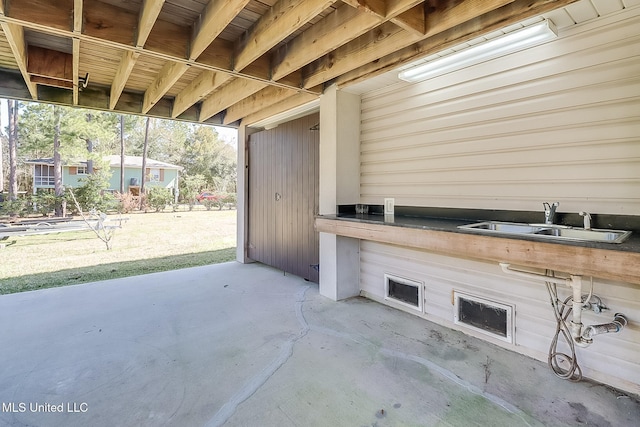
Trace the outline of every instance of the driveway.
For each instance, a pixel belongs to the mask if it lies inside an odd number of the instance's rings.
[[[53,289],[0,296],[0,426],[379,426],[640,426],[640,403],[633,397],[591,382],[571,383],[556,378],[544,364],[360,297],[335,303],[319,295],[316,285],[259,264],[242,265],[236,262]]]

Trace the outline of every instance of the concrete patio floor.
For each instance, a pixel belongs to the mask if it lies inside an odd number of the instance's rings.
[[[640,404],[636,397],[590,382],[572,383],[558,379],[542,363],[359,297],[335,303],[319,295],[316,285],[259,264],[230,263],[46,290],[0,296],[0,426],[432,426],[640,426]]]

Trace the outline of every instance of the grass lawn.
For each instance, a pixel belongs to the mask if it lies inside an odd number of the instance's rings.
[[[1,242],[7,246],[0,250],[0,294],[10,293],[89,282],[230,261],[235,259],[236,235],[236,210],[217,211],[195,210],[188,211],[152,213],[135,213],[122,215],[128,218],[121,229],[117,229],[112,241],[112,249],[108,251],[105,244],[90,231],[18,237]]]

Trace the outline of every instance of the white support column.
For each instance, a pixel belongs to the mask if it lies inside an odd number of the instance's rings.
[[[250,134],[256,131],[245,126],[238,127],[237,156],[237,233],[236,260],[241,263],[250,263],[254,261],[247,257],[248,232],[249,205],[248,196],[248,139]]]
[[[334,85],[325,90],[320,101],[320,118],[319,201],[319,214],[324,215],[336,214],[338,204],[355,204],[359,202],[360,184],[360,96],[337,90]],[[334,300],[338,300],[359,295],[360,288],[359,279],[360,264],[359,253],[359,240],[320,232],[320,281],[319,286],[320,294]]]

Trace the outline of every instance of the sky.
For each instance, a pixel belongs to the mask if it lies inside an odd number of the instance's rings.
[[[237,149],[237,130],[233,128],[226,127],[220,126],[214,126],[221,138],[223,140],[234,147],[234,149]],[[7,103],[5,99],[0,99],[0,121],[1,125],[0,133],[6,134],[5,129],[8,125]]]

